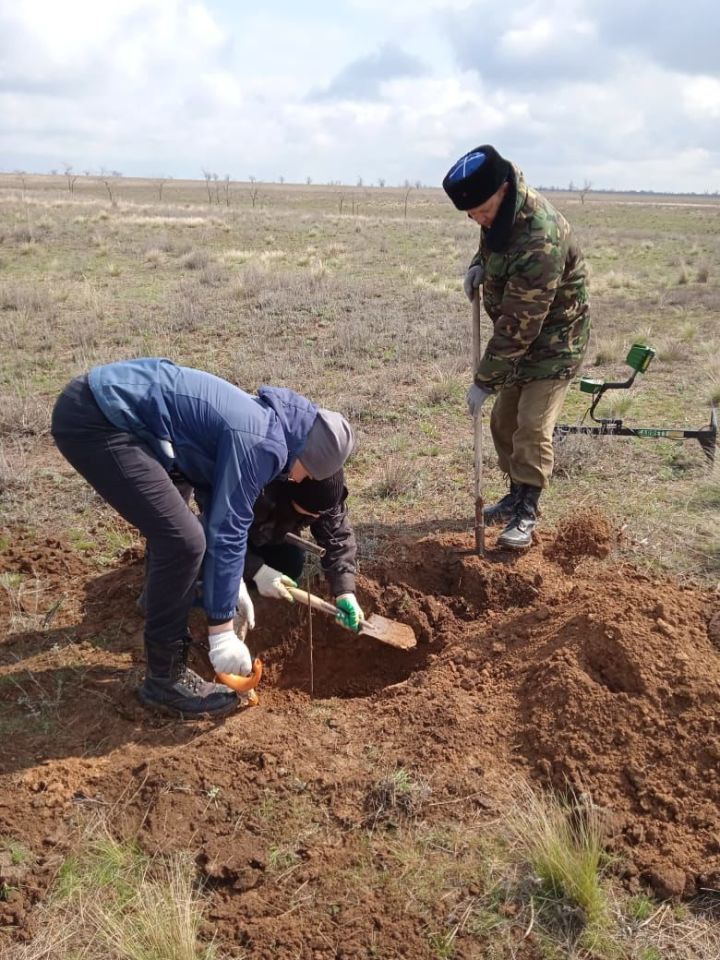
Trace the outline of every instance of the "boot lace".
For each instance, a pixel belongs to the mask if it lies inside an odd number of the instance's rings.
[[[187,688],[191,693],[196,694],[201,692],[203,681],[196,673],[182,664],[178,664],[177,668],[174,673],[174,681]]]

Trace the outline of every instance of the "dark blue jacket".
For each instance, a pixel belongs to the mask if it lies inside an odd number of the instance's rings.
[[[204,606],[209,617],[228,621],[235,615],[240,582],[244,567],[248,531],[253,521],[253,505],[263,488],[288,467],[300,455],[317,414],[317,407],[302,396],[286,388],[261,387],[256,397],[209,373],[176,365],[167,359],[145,358],[98,366],[89,372],[89,385],[100,408],[114,426],[142,438],[167,470],[178,470],[193,486],[202,505],[207,545],[203,566]]]

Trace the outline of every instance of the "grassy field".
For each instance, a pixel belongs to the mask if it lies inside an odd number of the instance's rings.
[[[478,241],[477,228],[458,214],[439,190],[246,184],[208,185],[204,183],[4,176],[0,177],[0,476],[4,521],[62,528],[80,538],[93,517],[71,511],[82,488],[79,480],[60,479],[46,432],[50,407],[66,380],[95,364],[136,355],[162,355],[215,372],[251,391],[263,382],[292,386],[318,402],[344,411],[358,429],[359,445],[349,470],[353,515],[366,551],[373,548],[374,530],[441,528],[471,522],[471,428],[462,402],[470,374],[470,313],[460,283]],[[720,393],[716,324],[720,295],[720,203],[714,198],[640,198],[636,196],[555,194],[553,199],[574,224],[589,261],[594,329],[585,372],[624,380],[626,350],[636,338],[654,345],[659,355],[645,378],[630,393],[614,394],[601,408],[638,425],[702,427],[709,417],[708,402]],[[719,488],[696,442],[572,438],[559,448],[555,484],[544,499],[545,517],[553,521],[575,506],[597,505],[624,527],[625,548],[635,560],[691,577],[716,578],[720,565]],[[504,488],[487,438],[485,484],[488,499]],[[572,386],[562,420],[575,423],[585,412],[587,398]]]

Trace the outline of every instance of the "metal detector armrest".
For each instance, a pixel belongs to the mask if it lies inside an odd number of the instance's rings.
[[[589,411],[591,418],[599,422],[594,415],[595,408],[605,392],[612,389],[627,389],[631,387],[638,373],[644,373],[657,353],[653,348],[641,343],[636,343],[631,346],[625,361],[632,370],[630,377],[626,381],[612,382],[586,377],[582,377],[579,384],[581,392],[592,394],[594,398]]]

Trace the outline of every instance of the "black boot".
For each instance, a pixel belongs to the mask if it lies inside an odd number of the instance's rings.
[[[512,518],[497,540],[497,546],[513,549],[524,549],[532,546],[532,534],[537,521],[537,510],[541,489],[527,484],[521,484]]]
[[[137,691],[138,698],[147,707],[184,719],[193,719],[205,716],[217,717],[226,715],[236,709],[240,703],[237,694],[224,685],[205,681],[185,665],[191,638],[187,637],[170,644],[146,644],[147,669],[144,681]]]
[[[520,489],[520,485],[511,480],[509,492],[502,497],[498,502],[484,509],[483,514],[485,525],[497,525],[503,523],[507,523],[513,516],[515,506]]]

